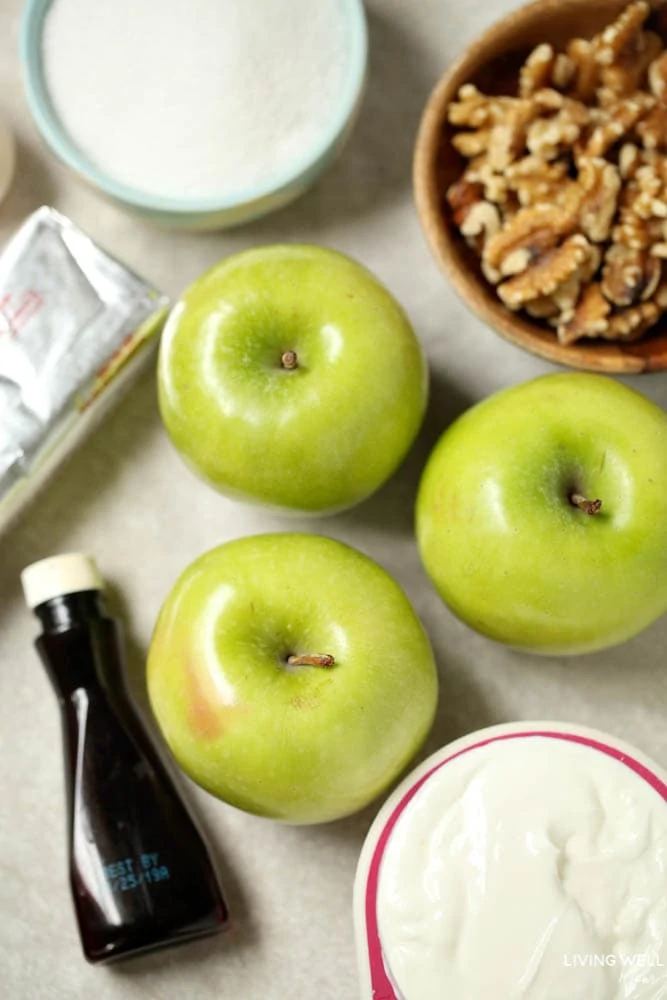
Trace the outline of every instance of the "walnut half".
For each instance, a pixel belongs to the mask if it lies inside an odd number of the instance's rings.
[[[559,247],[547,251],[529,268],[498,286],[498,293],[503,302],[514,311],[537,299],[555,295],[567,281],[578,275],[579,271],[590,261],[592,248],[584,236],[579,233],[570,237]]]
[[[608,328],[608,318],[612,310],[612,306],[604,295],[599,284],[592,284],[586,287],[571,317],[565,322],[560,322],[557,333],[560,341],[565,344],[569,344],[583,338],[600,337]]]
[[[638,250],[617,243],[606,253],[602,274],[601,291],[609,302],[616,307],[629,307],[652,298],[657,289],[662,277],[662,262],[658,257],[650,255],[646,250]]]
[[[538,258],[546,251],[556,246],[562,237],[571,233],[576,226],[574,218],[564,209],[547,205],[539,205],[521,210],[486,244],[483,257],[484,263],[502,273],[504,263],[509,256],[519,251],[527,251],[529,262]]]

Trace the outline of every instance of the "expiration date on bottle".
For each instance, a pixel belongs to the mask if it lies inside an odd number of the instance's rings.
[[[167,865],[162,864],[158,853],[143,853],[135,858],[127,857],[105,865],[104,872],[108,883],[112,891],[124,892],[133,890],[145,884],[161,882],[170,879],[170,870]]]

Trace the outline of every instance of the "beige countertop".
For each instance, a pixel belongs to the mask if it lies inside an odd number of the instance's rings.
[[[286,1000],[355,1000],[357,989],[351,914],[351,889],[358,853],[376,808],[348,820],[319,828],[291,828],[242,814],[191,788],[216,849],[236,922],[230,935],[149,956],[111,969],[89,968],[81,958],[66,878],[64,797],[58,709],[31,644],[37,629],[22,604],[17,575],[26,564],[49,554],[78,548],[94,553],[125,609],[136,687],[141,696],[142,660],[158,609],[177,574],[198,554],[225,539],[296,524],[217,497],[184,469],[165,437],[157,414],[153,375],[148,373],[90,441],[75,456],[0,545],[0,991],[7,1000],[59,1000],[92,996],[99,1000]],[[436,269],[423,240],[413,206],[410,182],[411,149],[422,105],[438,75],[468,40],[513,3],[507,0],[369,0],[371,58],[369,87],[362,115],[344,155],[316,188],[293,206],[236,232],[204,235],[169,233],[133,218],[86,189],[46,152],[31,124],[22,91],[16,45],[21,0],[2,0],[0,7],[0,113],[6,113],[19,137],[19,173],[10,198],[0,209],[0,243],[42,202],[56,206],[104,245],[172,295],[219,258],[241,248],[276,241],[308,241],[332,246],[359,258],[383,280],[405,306],[426,349],[433,373],[432,399],[424,431],[402,470],[377,496],[352,511],[325,521],[296,522],[297,529],[320,531],[357,546],[380,561],[404,586],[432,637],[443,682],[440,708],[428,750],[489,723],[527,719],[561,719],[599,727],[627,739],[667,766],[666,619],[624,647],[578,660],[541,659],[514,653],[473,634],[444,608],[421,571],[412,533],[412,508],[420,469],[439,432],[465,407],[495,390],[551,369],[503,342],[467,313]],[[667,407],[667,376],[646,376],[627,381]]]

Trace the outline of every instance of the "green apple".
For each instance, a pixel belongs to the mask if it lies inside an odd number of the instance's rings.
[[[171,440],[186,462],[214,487],[232,497],[305,512],[329,513],[355,504],[372,494],[391,476],[405,456],[422,422],[427,396],[427,375],[423,353],[407,318],[395,299],[365,268],[341,254],[315,246],[275,245],[247,251],[227,258],[191,286],[173,309],[163,335],[159,361],[159,395],[161,414]]]
[[[422,560],[440,595],[459,617],[479,632],[515,647],[550,654],[569,654],[592,651],[620,643],[640,632],[667,610],[667,417],[661,409],[636,392],[607,377],[583,374],[560,374],[539,378],[495,395],[467,412],[446,431],[430,457],[420,485],[417,507],[417,535]]]
[[[395,581],[373,561],[350,547],[324,537],[305,534],[266,534],[229,542],[203,555],[182,574],[164,604],[155,629],[148,660],[148,691],[156,720],[177,761],[189,776],[215,796],[247,811],[296,823],[324,822],[355,812],[375,798],[398,776],[425,739],[433,720],[437,697],[437,677],[429,641],[406,596]]]

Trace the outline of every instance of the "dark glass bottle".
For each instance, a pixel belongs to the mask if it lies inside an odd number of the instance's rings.
[[[108,962],[144,951],[216,932],[226,927],[228,913],[207,848],[134,708],[125,680],[122,636],[119,624],[105,613],[102,594],[96,589],[50,597],[34,608],[44,630],[35,643],[56,692],[62,713],[69,823],[70,878],[84,954],[93,963]]]

